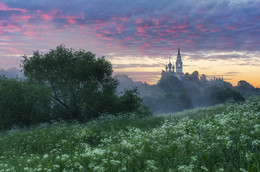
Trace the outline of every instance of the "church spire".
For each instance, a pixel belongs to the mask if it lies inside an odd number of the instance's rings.
[[[178,41],[178,55],[180,55],[180,43]]]
[[[167,73],[168,70],[168,66],[166,61],[166,66],[165,67]]]
[[[168,67],[169,71],[172,71],[172,66],[173,66],[171,62],[171,57],[169,57],[169,62]]]
[[[182,72],[183,66],[183,65],[180,52],[180,45],[178,42],[178,52],[176,62],[175,61],[176,67],[176,73],[179,79],[180,78],[183,76],[183,70]]]

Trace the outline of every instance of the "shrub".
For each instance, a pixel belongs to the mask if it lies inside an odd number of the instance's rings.
[[[0,130],[5,129],[10,129],[14,125],[21,127],[25,126],[29,126],[37,123],[49,121],[51,117],[50,114],[51,97],[51,93],[49,89],[44,86],[40,86],[30,83],[26,81],[22,81],[14,79],[9,79],[2,77],[0,80],[0,120],[1,118],[0,125]]]
[[[228,88],[221,90],[217,91],[213,94],[214,96],[214,100],[213,98],[214,103],[223,103],[229,100],[232,100],[236,102],[240,101],[244,101],[245,100],[241,93],[230,88]]]

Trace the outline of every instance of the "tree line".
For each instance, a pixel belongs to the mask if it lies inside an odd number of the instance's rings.
[[[119,75],[115,77],[120,81],[118,89],[121,90],[126,89],[138,88],[140,94],[143,99],[143,103],[151,109],[154,114],[169,113],[176,112],[191,108],[209,106],[229,101],[233,102],[237,102],[244,101],[247,97],[256,95],[260,96],[260,88],[255,88],[249,83],[243,80],[238,82],[237,86],[234,86],[221,78],[217,78],[212,80],[208,80],[205,74],[200,75],[198,71],[195,71],[190,74],[186,72],[180,80],[174,74],[168,73],[163,71],[161,77],[157,83],[153,85],[141,82],[135,82],[130,78],[125,75]]]
[[[3,76],[0,79],[0,119],[0,130],[9,129],[13,126],[23,127],[54,120],[78,121],[83,122],[107,113],[116,115],[122,113],[135,113],[141,116],[152,115],[147,107],[142,104],[142,100],[139,95],[137,89],[127,90],[118,94],[116,90],[118,82],[112,75],[113,72],[111,63],[103,57],[98,58],[90,51],[69,49],[61,45],[51,50],[48,53],[42,54],[38,51],[34,52],[32,57],[24,56],[22,62],[22,68],[25,78],[23,79],[9,79]]]
[[[179,79],[175,76],[165,72],[163,72],[161,77],[157,84],[153,87],[161,88],[162,92],[161,96],[144,96],[144,103],[151,108],[152,111],[156,113],[166,113],[180,111],[186,109],[197,107],[208,106],[227,102],[225,101],[230,101],[237,102],[244,101],[246,97],[253,95],[260,95],[260,91],[247,82],[243,80],[238,82],[237,86],[233,87],[230,83],[223,80],[224,79],[207,80],[206,75],[202,75],[200,76],[198,71],[194,71],[192,74],[185,73],[182,79]]]

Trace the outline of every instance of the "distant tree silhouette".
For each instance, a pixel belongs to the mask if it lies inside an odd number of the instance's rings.
[[[255,89],[251,84],[244,80],[240,80],[237,85],[237,89],[241,91],[254,91]]]
[[[176,76],[169,74],[165,73],[165,74],[161,76],[160,80],[158,82],[158,86],[164,90],[166,91],[175,92],[181,92],[183,87],[182,86],[181,82],[180,81]]]
[[[217,91],[212,95],[214,96],[213,99],[214,103],[224,103],[226,101],[230,100],[234,100],[236,102],[240,101],[244,101],[245,99],[242,95],[242,94],[237,91],[234,90],[230,88],[228,88],[221,90]]]

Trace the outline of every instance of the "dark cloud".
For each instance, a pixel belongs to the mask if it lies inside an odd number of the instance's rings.
[[[255,66],[260,67],[260,64],[248,63],[240,63],[237,65],[244,66]]]
[[[234,74],[235,75],[240,73],[242,72],[226,72],[225,74],[229,75],[230,74]]]
[[[1,29],[0,34],[4,35],[10,32],[20,32],[26,36],[30,36],[34,38],[41,34],[48,34],[48,29],[41,29],[40,33],[32,32],[35,28],[31,27],[26,28],[22,25],[51,25],[63,31],[69,30],[72,26],[76,29],[74,31],[76,35],[79,28],[85,28],[86,33],[91,33],[97,38],[105,42],[109,46],[116,44],[121,45],[116,49],[138,49],[138,53],[142,55],[170,55],[177,46],[179,41],[186,52],[213,50],[218,51],[242,51],[246,50],[255,51],[259,50],[260,30],[260,3],[258,0],[244,1],[240,0],[238,1],[218,0],[208,1],[178,0],[174,1],[170,0],[164,0],[160,1],[156,0],[129,1],[115,0],[106,1],[102,0],[82,0],[66,1],[58,0],[56,1],[44,0],[17,1],[3,0],[0,10],[0,25]],[[210,57],[201,55],[197,58],[214,59],[241,58],[246,58],[248,57],[237,55],[219,55]],[[14,16],[21,16],[19,20]]]
[[[136,75],[149,76],[153,75],[153,76],[162,74],[161,73],[161,71],[157,72],[115,72],[115,75],[122,75],[127,73],[129,76],[134,75],[135,76]]]
[[[114,70],[115,69],[125,68],[129,68],[144,67],[162,67],[162,65],[160,64],[116,64],[118,65],[113,65]]]

